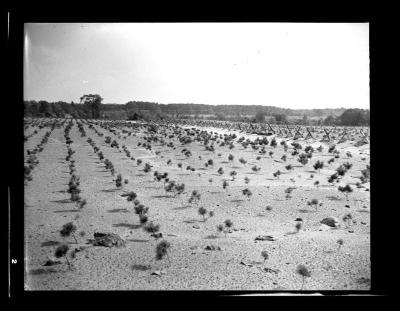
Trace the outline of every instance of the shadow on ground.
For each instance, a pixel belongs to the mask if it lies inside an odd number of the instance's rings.
[[[124,213],[128,213],[129,211],[129,210],[121,208],[122,209],[115,208],[117,209],[112,209],[107,211],[110,213],[120,213],[118,212]]]
[[[28,272],[28,274],[33,275],[39,275],[43,274],[54,273],[60,272],[62,271],[58,271],[52,268],[44,269],[46,268],[40,268],[36,269],[33,269]]]
[[[118,189],[113,188],[115,189],[111,189],[99,190],[102,192],[109,193],[114,192],[120,190]]]
[[[299,209],[298,211],[301,213],[314,213],[318,211],[307,209]]]
[[[151,266],[149,265],[133,264],[131,267],[132,270],[146,271],[151,269]]]
[[[73,202],[69,199],[63,199],[59,200],[54,200],[49,202],[56,203],[60,203],[62,204],[71,203]]]
[[[127,239],[126,241],[132,242],[143,243],[148,242],[151,240],[137,239]]]
[[[61,244],[62,243],[58,241],[54,241],[50,240],[51,241],[46,241],[42,243],[41,242],[41,247],[45,247],[54,246]]]
[[[329,200],[335,201],[339,201],[342,200],[338,197],[334,196],[327,196],[326,198]]]
[[[113,227],[124,227],[130,229],[138,229],[142,227],[141,225],[133,224],[121,223],[117,223],[119,224],[113,224]]]
[[[190,219],[182,221],[185,223],[191,224],[196,223],[203,222],[202,220],[194,219]]]
[[[185,210],[183,209],[191,208],[191,206],[189,205],[184,205],[186,206],[176,207],[172,209],[175,210]]]

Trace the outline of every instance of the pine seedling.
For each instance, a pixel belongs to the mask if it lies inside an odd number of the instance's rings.
[[[205,216],[207,212],[207,211],[208,210],[203,207],[199,207],[198,212],[202,217],[203,215],[203,221],[207,220],[206,219]]]
[[[338,239],[337,241],[338,247],[338,251],[339,251],[341,247],[344,243],[343,239]]]
[[[152,234],[156,234],[160,230],[160,226],[155,224],[151,221],[152,222],[147,223],[143,228],[145,232]],[[159,238],[155,237],[157,241],[157,239]]]
[[[135,200],[137,196],[137,194],[135,192],[131,191],[132,192],[125,193],[121,195],[123,197],[127,197],[127,201],[130,201],[128,202]]]
[[[295,226],[296,232],[298,233],[302,228],[302,222],[297,222]]]
[[[217,224],[217,231],[219,232],[223,232],[224,230],[224,225],[223,224],[219,224],[218,226]]]
[[[61,230],[60,231],[60,235],[65,238],[66,237],[68,237],[72,235],[74,239],[76,244],[78,243],[76,237],[75,238],[75,233],[77,229],[77,227],[71,222],[67,222],[69,223],[64,224]]]
[[[261,256],[262,256],[264,260],[264,264],[265,262],[269,257],[269,255],[267,251],[266,250],[262,250],[264,251],[261,251]]]
[[[82,209],[87,203],[86,199],[84,199],[80,201],[79,204],[79,208]]]
[[[348,200],[348,194],[352,192],[353,192],[353,190],[349,184],[347,184],[347,185],[343,187],[344,186],[339,186],[338,189],[340,192],[344,192],[346,196],[346,200]]]
[[[145,214],[139,214],[139,216],[140,224],[143,225],[147,223],[148,221],[148,216]]]
[[[275,178],[279,178],[279,177],[281,174],[280,170],[277,170],[277,171],[273,173],[273,175]]]
[[[120,174],[118,174],[116,180],[115,179],[116,186],[117,188],[121,188],[122,186],[122,175]]]
[[[307,277],[311,277],[311,274],[307,268],[303,265],[298,265],[296,268],[296,273],[300,275],[302,278],[302,286],[300,290],[303,290],[305,279]]]
[[[313,166],[316,171],[317,169],[320,173],[320,168],[321,170],[324,166],[324,165],[323,161],[319,161],[319,159]]]
[[[61,245],[57,247],[54,254],[56,258],[59,258],[64,257],[66,260],[69,267],[69,269],[71,269],[71,265],[67,257],[67,253],[69,249],[69,246],[66,244],[61,244]]]
[[[242,194],[247,196],[249,199],[251,197],[252,193],[249,188],[244,189],[242,190]]]
[[[156,247],[156,260],[160,260],[163,259],[164,256],[168,256],[167,257],[169,264],[171,264],[170,261],[168,254],[168,250],[170,247],[170,243],[165,240],[164,240],[160,242],[159,242]]]
[[[285,166],[285,169],[289,171],[293,169],[293,166],[289,164],[290,165]]]

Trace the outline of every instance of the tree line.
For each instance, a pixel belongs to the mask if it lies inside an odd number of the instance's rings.
[[[94,118],[140,120],[169,119],[170,118],[217,120],[258,123],[264,123],[279,124],[292,123],[302,125],[369,125],[370,121],[370,110],[337,108],[333,109],[290,109],[271,106],[248,105],[214,105],[190,104],[161,104],[153,102],[139,101],[131,101],[125,104],[102,104],[102,99],[100,95],[94,94],[85,95],[80,98],[80,103],[68,103],[63,101],[49,102],[44,100],[36,101],[32,100],[24,101],[24,115],[28,117],[61,117],[84,118]]]

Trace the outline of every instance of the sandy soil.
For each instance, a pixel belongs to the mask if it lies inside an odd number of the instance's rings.
[[[176,150],[152,142],[153,150],[149,151],[137,146],[144,136],[143,132],[121,138],[96,125],[96,129],[106,135],[101,138],[85,124],[87,137],[81,137],[75,120],[70,133],[77,172],[81,181],[81,195],[89,203],[81,210],[69,200],[68,188],[69,173],[63,127],[54,129],[38,158],[40,162],[32,173],[33,179],[25,186],[25,286],[27,290],[195,290],[300,290],[303,280],[295,271],[297,265],[304,264],[312,273],[305,281],[304,290],[370,290],[370,202],[369,183],[364,184],[364,188],[357,188],[355,184],[369,161],[369,144],[356,148],[351,140],[336,146],[341,156],[328,166],[327,161],[334,156],[328,153],[328,143],[298,141],[303,145],[324,146],[323,153],[315,152],[310,162],[303,167],[288,150],[288,159],[284,163],[280,158],[285,153],[281,145],[276,148],[266,147],[267,153],[257,160],[258,153],[237,143],[234,150],[216,145],[215,153],[208,151],[198,141],[184,146],[172,138]],[[169,259],[155,260],[156,241],[141,229],[138,218],[133,211],[133,204],[120,195],[127,191],[136,191],[139,200],[149,208],[149,218],[160,225],[164,238],[170,242]],[[84,237],[77,235],[78,244],[71,238],[66,239],[71,248],[89,246],[78,253],[73,261],[73,270],[64,263],[48,267],[42,265],[48,257],[52,258],[56,247],[63,240],[59,233],[62,225],[72,220],[80,231],[86,232]],[[88,242],[95,232],[112,232],[120,235],[128,244],[123,248],[92,247]],[[112,176],[86,141],[89,136],[112,162],[117,172],[130,181],[122,190],[117,189]],[[185,192],[179,197],[166,196],[162,182],[153,181],[153,170],[168,172],[170,179],[186,185]],[[339,165],[347,161],[354,164],[339,184],[331,185],[326,181]],[[144,159],[139,166],[122,152],[104,142],[105,136],[110,136],[129,149],[133,157]],[[49,128],[45,128],[25,142],[25,150],[34,148]],[[230,218],[234,224],[230,234],[217,233],[216,226]],[[340,228],[331,228],[319,222],[327,216],[337,217],[340,222]],[[215,216],[204,221],[197,211],[199,205],[215,212]],[[337,190],[338,185],[351,184],[354,190],[347,198]],[[198,190],[202,196],[199,204],[187,203],[192,190]],[[244,197],[241,190],[247,187],[244,181],[245,176],[250,178],[249,187],[253,194],[250,198]],[[323,160],[327,166],[318,173],[311,166],[318,160]],[[341,218],[350,212],[355,223],[348,228]],[[294,234],[297,217],[304,219],[303,229]],[[275,241],[254,241],[258,235],[272,235]],[[195,167],[197,171],[191,172],[177,167],[178,162]],[[323,203],[317,210],[306,203],[313,198]],[[151,173],[142,172],[145,161],[153,165]],[[187,158],[180,151],[184,148],[189,148],[194,156]],[[284,198],[287,187],[295,187],[290,199]],[[220,246],[221,250],[210,251],[204,249],[208,245]],[[204,168],[204,162],[213,158],[213,167]],[[237,173],[236,180],[232,181],[228,173],[234,169]],[[261,250],[268,250],[269,259],[264,262]],[[229,185],[225,191],[222,187],[222,179],[228,179]],[[253,164],[262,168],[257,174],[251,170]],[[275,179],[272,173],[279,169],[283,174]],[[228,132],[217,128],[201,128],[209,131]],[[296,168],[289,172],[284,167],[290,163]],[[248,162],[245,166],[237,160],[243,156]],[[239,137],[244,136],[253,139],[257,137],[236,132]],[[230,152],[235,158],[232,164],[227,160]],[[337,239],[343,239],[344,245],[338,249]],[[219,166],[225,170],[222,177],[217,172]],[[162,275],[151,275],[158,270],[162,271]],[[351,159],[346,156],[347,150],[352,153]],[[316,180],[320,181],[320,187],[313,185]],[[272,159],[268,154],[271,149],[274,153]],[[271,206],[273,210],[267,211],[265,206]],[[166,164],[170,158],[173,164]]]

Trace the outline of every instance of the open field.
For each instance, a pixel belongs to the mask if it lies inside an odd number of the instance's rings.
[[[364,135],[359,128],[348,128],[349,136],[339,143],[342,129],[333,130],[334,141],[321,141],[325,133],[324,128],[314,129],[313,138],[305,140],[306,133],[296,141],[285,133],[265,136],[242,132],[223,123],[192,122],[188,121],[172,124],[148,124],[95,120],[59,119],[29,119],[25,127],[25,165],[32,168],[26,171],[25,200],[25,288],[31,290],[293,290],[370,290],[370,214],[369,169],[370,155],[369,142],[358,143]],[[95,246],[95,232],[117,234],[126,244],[121,247]],[[68,190],[72,175],[78,177],[79,198],[74,202]],[[165,239],[170,245],[162,259],[156,260],[156,244]],[[62,237],[59,230],[70,221],[77,227],[74,235]],[[55,249],[65,242],[70,249],[66,257],[54,258]],[[159,225],[160,238],[143,230],[151,222]],[[304,265],[311,274],[304,278],[296,272],[297,265]],[[333,227],[320,223],[323,218],[335,217]],[[123,195],[132,191],[136,194],[136,204]],[[135,208],[142,203],[147,212],[135,213]],[[316,161],[323,161],[323,168],[313,168]],[[115,182],[119,173],[123,179],[120,186]],[[201,207],[207,209],[204,215],[198,214]],[[348,193],[337,190],[347,185]],[[233,226],[223,225],[229,218]],[[328,179],[338,171],[336,177]]]

